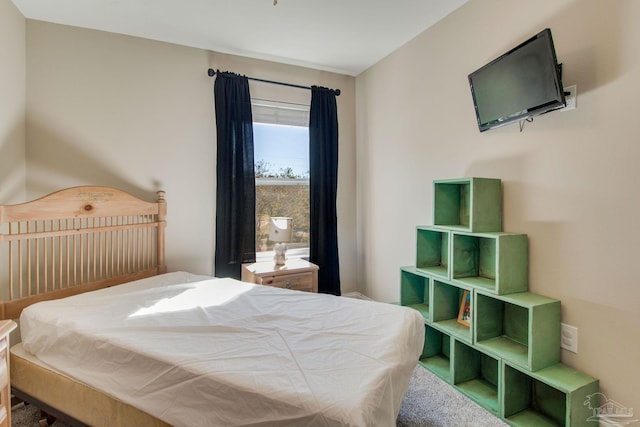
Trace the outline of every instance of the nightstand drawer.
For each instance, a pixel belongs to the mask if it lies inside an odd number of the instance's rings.
[[[311,292],[313,291],[313,276],[311,272],[306,273],[294,274],[289,275],[269,276],[260,277],[260,284],[275,287]]]
[[[269,286],[316,293],[318,284],[318,266],[305,260],[299,259],[292,259],[287,261],[285,265],[276,265],[272,262],[260,262],[243,264],[241,277],[243,281],[258,284]]]

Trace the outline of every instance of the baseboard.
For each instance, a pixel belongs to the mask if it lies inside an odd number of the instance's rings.
[[[342,296],[345,297],[372,301],[374,300],[361,293],[357,292],[349,292],[347,293],[343,293]]]

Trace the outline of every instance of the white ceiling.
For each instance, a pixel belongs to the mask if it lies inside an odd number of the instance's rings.
[[[214,51],[290,64],[355,76],[383,58],[468,1],[466,0],[279,0],[275,7],[272,0],[12,0],[26,18],[135,36]]]

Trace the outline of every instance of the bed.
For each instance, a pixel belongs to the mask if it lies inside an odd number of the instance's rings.
[[[22,342],[12,347],[10,361],[13,394],[74,425],[117,426],[392,426],[423,346],[424,321],[416,311],[395,305],[276,288],[176,271],[167,273],[164,252],[166,205],[162,191],[155,202],[146,202],[122,191],[105,187],[73,187],[24,204],[0,206],[0,254],[6,260],[0,267],[3,300],[0,310],[4,319],[20,318]]]

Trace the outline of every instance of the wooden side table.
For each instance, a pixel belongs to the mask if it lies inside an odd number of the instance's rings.
[[[11,320],[0,321],[0,427],[11,427],[11,394],[9,368],[9,350],[10,346],[9,341],[9,335],[17,326],[15,322]]]
[[[289,259],[283,266],[278,266],[272,261],[243,264],[241,279],[244,281],[264,285],[297,290],[317,293],[318,289],[318,266],[302,259]]]

